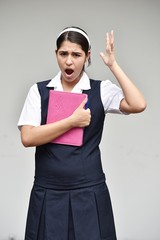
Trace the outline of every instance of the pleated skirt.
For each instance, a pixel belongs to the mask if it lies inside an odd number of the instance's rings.
[[[38,186],[34,185],[31,192],[30,200],[27,219],[25,236],[25,240],[117,240],[116,235],[114,220],[111,202],[109,192],[106,183],[102,183],[95,186],[71,190],[60,190],[48,189]]]

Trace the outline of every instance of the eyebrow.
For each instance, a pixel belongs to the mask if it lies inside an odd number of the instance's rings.
[[[59,53],[68,53],[70,51],[64,50],[59,50]],[[72,51],[72,53],[77,54],[82,54],[82,52],[78,51]]]

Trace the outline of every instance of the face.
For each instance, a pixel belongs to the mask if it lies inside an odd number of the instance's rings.
[[[83,68],[86,61],[88,60],[90,52],[87,56],[86,56],[85,52],[82,49],[80,45],[66,40],[66,41],[63,42],[60,48],[56,51],[57,61],[61,71],[61,79],[62,83],[69,84],[75,85],[80,79]]]

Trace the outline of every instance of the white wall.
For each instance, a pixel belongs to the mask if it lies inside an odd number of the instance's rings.
[[[58,68],[54,57],[55,41],[58,34],[65,26],[76,25],[85,29],[89,35],[92,45],[92,66],[87,70],[91,77],[104,80],[108,78],[116,82],[113,76],[103,64],[98,53],[105,48],[105,33],[114,28],[117,59],[119,63],[143,92],[148,104],[146,111],[140,114],[127,116],[109,115],[106,120],[105,129],[102,144],[101,143],[104,170],[106,174],[113,204],[118,237],[119,240],[160,240],[160,187],[160,149],[159,145],[160,141],[160,82],[159,78],[160,34],[159,24],[160,20],[160,1],[156,0],[127,0],[113,1],[103,0],[97,1],[87,0],[75,1],[29,0],[0,0],[0,108],[1,112],[0,123],[0,141],[1,145],[0,152],[0,239],[5,240],[10,235],[14,235],[18,240],[23,239],[29,196],[34,174],[34,148],[26,149],[21,145],[19,133],[16,126],[25,98],[30,86],[38,81],[52,78],[57,72]]]

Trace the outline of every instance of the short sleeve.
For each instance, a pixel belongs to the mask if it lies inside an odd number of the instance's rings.
[[[115,84],[113,84],[110,80],[106,80],[101,82],[101,98],[104,108],[105,113],[114,113],[123,114],[120,110],[120,103],[124,96],[122,89]]]
[[[26,98],[21,114],[18,122],[18,126],[19,128],[24,125],[26,125],[39,126],[41,122],[41,102],[40,95],[38,89],[37,84],[34,84],[30,89]]]

